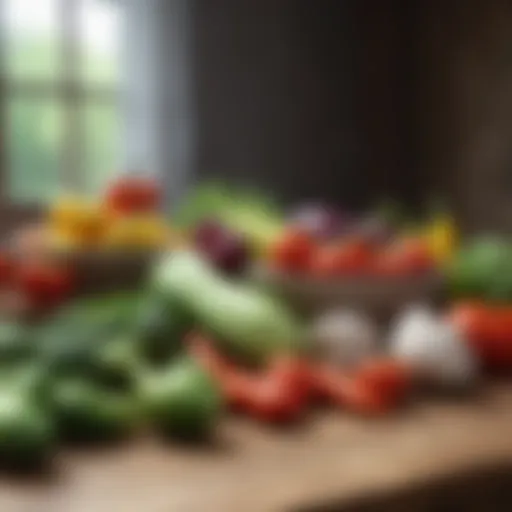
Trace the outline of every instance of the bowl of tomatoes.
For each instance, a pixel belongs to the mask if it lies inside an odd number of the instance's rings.
[[[259,282],[272,288],[304,312],[313,312],[335,306],[346,306],[368,311],[377,316],[387,317],[408,303],[434,300],[441,295],[443,284],[442,273],[424,240],[418,236],[402,235],[376,242],[358,234],[348,234],[335,240],[319,241],[301,229],[289,229],[272,247],[266,260],[255,266],[253,276]]]

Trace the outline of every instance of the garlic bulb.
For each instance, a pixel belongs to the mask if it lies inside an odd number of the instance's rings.
[[[335,309],[326,312],[317,318],[313,326],[313,339],[327,359],[344,366],[351,366],[356,365],[369,356],[375,353],[377,349],[377,330],[374,324],[367,316],[351,310]]]
[[[476,359],[472,353],[459,332],[447,321],[438,317],[434,312],[425,307],[417,307],[406,310],[400,317],[391,331],[390,340],[390,351],[393,356],[410,364],[417,370],[420,376],[432,383],[447,387],[464,387],[473,383],[477,376],[477,368]]]

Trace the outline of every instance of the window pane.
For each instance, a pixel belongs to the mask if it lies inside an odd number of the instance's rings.
[[[96,193],[102,189],[117,170],[118,165],[120,129],[118,110],[115,105],[93,104],[84,105],[85,135],[85,168],[84,172],[86,193]]]
[[[17,78],[54,78],[58,70],[58,42],[59,34],[58,25],[59,13],[58,8],[59,0],[2,0],[4,10],[3,14],[6,48],[5,55],[7,74]]]
[[[62,112],[60,106],[56,101],[41,99],[12,98],[7,102],[8,120],[7,133],[8,153],[9,185],[10,196],[19,201],[48,200],[58,192],[59,184],[59,164],[62,134]]]
[[[122,18],[121,11],[121,2],[110,0],[80,0],[80,40],[82,56],[81,74],[86,81],[97,83],[115,84],[119,81],[120,58],[120,43]]]

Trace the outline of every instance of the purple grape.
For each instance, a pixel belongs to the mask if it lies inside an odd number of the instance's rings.
[[[194,241],[196,249],[209,261],[217,268],[226,273],[235,274],[242,272],[246,267],[249,261],[249,249],[245,239],[242,236],[232,232],[217,221],[209,220],[200,224],[196,229],[194,236]]]
[[[217,244],[221,240],[222,240],[228,236],[228,230],[219,222],[215,220],[204,220],[195,228],[194,235],[194,243],[197,248],[202,249],[206,249]]]
[[[246,267],[249,261],[249,253],[247,245],[242,237],[232,235],[220,240],[214,245],[204,252],[206,257],[219,269],[230,274],[237,274],[242,272]]]

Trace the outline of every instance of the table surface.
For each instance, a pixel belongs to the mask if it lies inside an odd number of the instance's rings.
[[[337,411],[317,411],[300,427],[284,430],[265,428],[242,418],[230,418],[219,428],[219,442],[213,447],[193,448],[164,446],[154,439],[135,440],[125,446],[113,447],[105,451],[98,450],[63,452],[56,461],[56,472],[45,481],[21,481],[3,477],[0,481],[0,511],[6,512],[252,512],[310,510],[322,504],[337,504],[332,510],[350,510],[362,498],[385,496],[424,487],[431,482],[486,468],[512,467],[512,385],[503,383],[489,386],[470,399],[426,399],[395,416],[378,420],[365,420]]]

